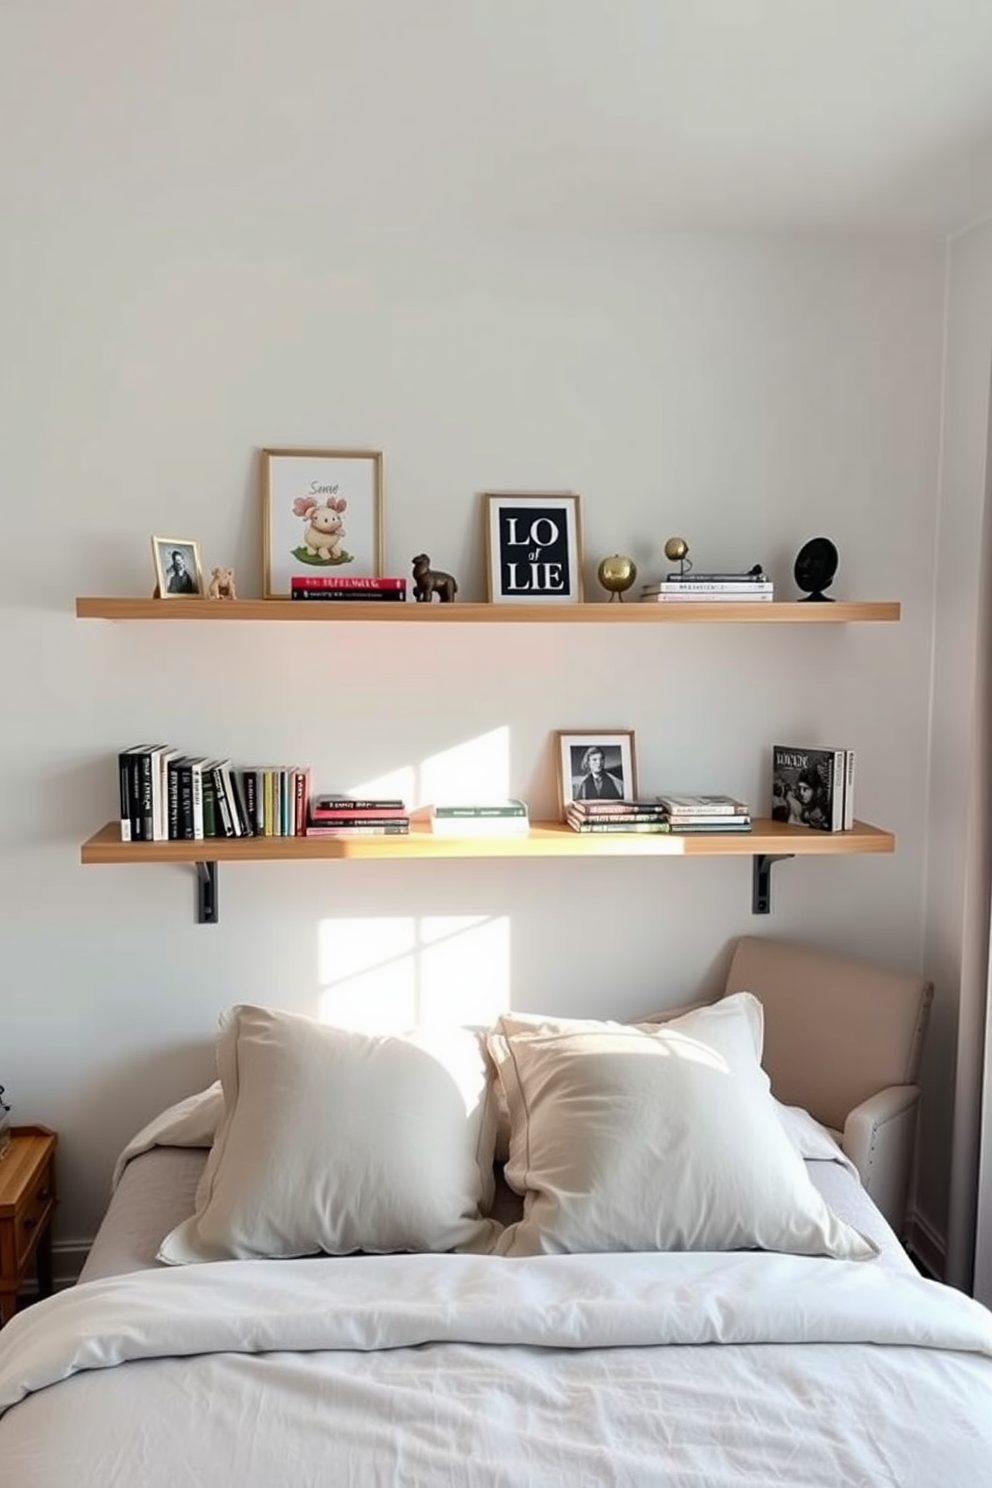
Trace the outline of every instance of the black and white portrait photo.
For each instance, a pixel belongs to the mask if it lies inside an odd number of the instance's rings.
[[[159,598],[189,596],[202,596],[204,592],[200,557],[198,546],[195,541],[153,537],[152,542]]]
[[[610,730],[594,733],[557,733],[557,761],[560,804],[562,811],[573,801],[625,801],[636,799],[636,788],[634,758],[634,737],[631,731]]]

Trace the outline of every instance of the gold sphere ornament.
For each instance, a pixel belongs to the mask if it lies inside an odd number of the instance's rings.
[[[615,599],[622,601],[624,592],[635,582],[637,575],[637,568],[634,560],[627,556],[616,554],[602,559],[597,570],[598,580],[601,586],[609,592],[611,602]]]
[[[683,562],[687,556],[689,551],[689,543],[683,537],[671,537],[666,542],[664,548],[664,554],[671,562]]]

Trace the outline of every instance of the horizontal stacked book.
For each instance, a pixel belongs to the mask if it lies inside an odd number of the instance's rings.
[[[745,572],[702,572],[670,573],[662,580],[642,585],[641,600],[647,602],[771,602],[773,598],[773,583],[765,576],[760,564]]]
[[[429,812],[430,831],[435,835],[454,838],[523,836],[529,833],[529,814],[527,805],[520,799],[505,799],[491,802],[472,802],[431,805]]]
[[[855,750],[838,747],[794,745],[775,745],[772,749],[772,793],[771,814],[773,819],[818,830],[836,832],[854,828],[854,806]]]
[[[407,806],[401,798],[372,797],[356,798],[339,794],[315,796],[311,802],[306,831],[306,836],[336,838],[408,835],[410,828],[410,819]]]
[[[609,801],[575,800],[566,805],[565,822],[576,831],[584,833],[609,833],[614,832],[643,834],[664,833],[669,830],[666,811],[654,797],[642,799]]]
[[[671,833],[729,833],[748,832],[753,828],[748,804],[731,795],[719,794],[663,793],[656,798],[665,813]]]
[[[169,745],[137,745],[121,751],[118,757],[121,840],[126,842],[196,840],[208,838],[303,835],[305,828],[310,771],[306,766],[243,767],[234,765],[230,759],[188,755]]]
[[[291,599],[295,601],[358,601],[405,602],[407,597],[407,580],[403,577],[337,577],[318,575],[291,576]]]

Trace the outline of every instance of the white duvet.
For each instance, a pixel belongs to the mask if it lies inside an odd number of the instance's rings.
[[[764,1253],[503,1258],[421,1255],[210,1264],[89,1282],[26,1310],[0,1334],[0,1485],[12,1488],[309,1488],[446,1485],[649,1485],[653,1488],[979,1488],[992,1482],[992,1314],[947,1287],[877,1265]]]

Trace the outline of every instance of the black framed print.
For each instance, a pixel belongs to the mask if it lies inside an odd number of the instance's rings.
[[[521,494],[505,493],[485,493],[485,527],[487,562],[487,596],[490,603],[552,603],[579,604],[583,598],[581,533],[579,495],[571,493]]]
[[[594,731],[557,731],[555,736],[559,807],[563,818],[567,807],[576,801],[630,801],[637,800],[634,731],[605,729]]]

